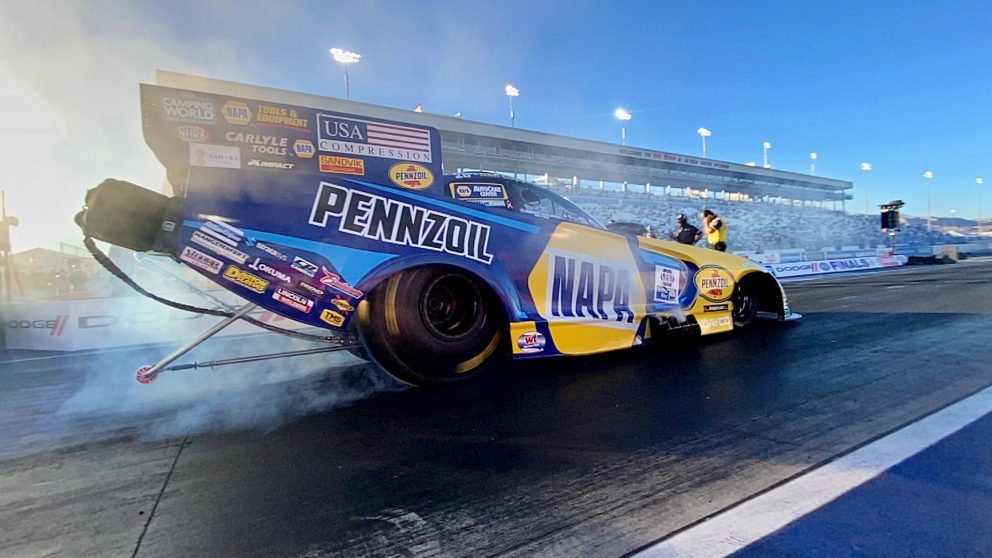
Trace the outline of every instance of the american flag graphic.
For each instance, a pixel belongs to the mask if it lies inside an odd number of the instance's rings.
[[[426,152],[430,152],[430,136],[428,130],[377,123],[367,123],[368,134],[367,143],[371,145],[400,148]]]

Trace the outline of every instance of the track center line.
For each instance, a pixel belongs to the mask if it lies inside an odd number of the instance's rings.
[[[182,441],[157,497],[149,514],[145,524],[140,534],[130,558],[135,558],[139,551],[144,538],[156,512],[158,506],[162,498],[184,448],[188,445],[190,436],[187,434]]]
[[[883,473],[887,470],[974,422],[992,411],[992,387],[988,387],[962,400],[767,492],[716,515],[634,554],[638,558],[680,557],[684,558],[728,556],[769,535]]]

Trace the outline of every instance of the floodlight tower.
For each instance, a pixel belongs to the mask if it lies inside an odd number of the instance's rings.
[[[337,48],[330,49],[330,53],[334,60],[340,63],[344,66],[345,85],[346,93],[346,99],[350,100],[350,86],[348,68],[349,65],[359,62],[361,55],[357,53]]]
[[[617,108],[614,113],[614,115],[617,119],[621,121],[621,137],[622,145],[626,145],[626,130],[625,126],[626,122],[631,120],[632,116],[629,112],[622,108]]]
[[[927,209],[927,228],[928,232],[932,232],[932,214],[930,192],[930,183],[934,176],[934,172],[927,170],[922,174],[926,181]]]
[[[809,152],[810,166],[810,173],[811,175],[815,175],[815,164],[818,157],[818,154],[815,152],[811,152],[810,154]]]
[[[764,168],[771,168],[769,163],[768,156],[768,151],[772,148],[772,144],[766,140],[762,145],[763,147],[764,164]]]
[[[700,136],[702,140],[703,158],[707,158],[707,143],[706,139],[712,135],[712,132],[708,129],[704,127],[700,127],[697,132]]]
[[[513,105],[513,98],[519,96],[519,90],[512,85],[505,85],[505,94],[507,95],[509,102],[509,113],[511,124],[511,128],[515,127],[514,121],[515,117],[515,113]]]
[[[980,238],[983,232],[982,224],[981,191],[984,185],[984,181],[982,177],[975,178],[975,182],[978,187],[978,208],[977,231]]]
[[[863,162],[860,164],[860,168],[863,172],[865,193],[865,214],[868,215],[869,214],[868,203],[868,179],[869,173],[873,168],[871,164],[867,162]]]

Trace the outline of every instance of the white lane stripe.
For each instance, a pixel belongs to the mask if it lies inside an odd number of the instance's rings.
[[[637,554],[638,558],[680,557],[685,558],[726,556],[736,552],[830,502],[961,429],[992,411],[992,386],[942,410],[755,498],[745,502]]]

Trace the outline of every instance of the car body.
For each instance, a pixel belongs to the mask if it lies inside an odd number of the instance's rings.
[[[590,354],[647,344],[669,333],[714,334],[747,324],[759,310],[783,320],[793,317],[781,285],[760,265],[730,254],[611,231],[562,196],[536,185],[491,172],[442,175],[439,134],[431,128],[359,116],[144,85],[142,90],[146,140],[166,167],[177,193],[160,215],[147,218],[162,221],[154,245],[218,284],[267,309],[311,326],[359,332],[369,357],[398,378],[416,384],[446,383],[470,377],[501,357],[526,358]],[[289,132],[261,114],[286,116],[279,121],[297,126]]]

